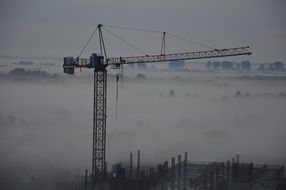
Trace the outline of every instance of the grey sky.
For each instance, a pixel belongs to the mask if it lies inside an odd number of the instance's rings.
[[[31,56],[52,56],[61,57],[69,55],[76,56],[95,27],[98,23],[151,29],[171,32],[216,48],[223,48],[250,45],[254,53],[254,56],[237,59],[249,59],[255,62],[270,62],[279,60],[286,63],[286,14],[285,9],[286,2],[282,0],[143,0],[49,0],[0,0],[0,55]],[[136,46],[155,54],[155,43],[160,48],[160,37],[158,36],[158,42],[149,42],[143,37],[133,37],[137,40],[131,40]],[[119,55],[124,56],[127,51],[122,51],[120,42],[114,40],[108,43],[110,55]],[[136,56],[137,53],[130,52]]]

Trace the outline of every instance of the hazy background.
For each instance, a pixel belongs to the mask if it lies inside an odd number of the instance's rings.
[[[275,76],[285,76],[285,72],[279,72],[259,73],[255,71],[244,72],[238,71],[209,70],[202,64],[202,70],[192,69],[177,71],[168,69],[162,65],[157,67],[149,65],[147,69],[141,69],[126,67],[123,73],[125,77],[119,84],[118,120],[115,119],[115,94],[116,86],[114,74],[119,71],[109,70],[108,88],[107,121],[107,159],[110,164],[121,160],[127,160],[129,153],[141,149],[143,162],[160,162],[167,159],[174,155],[188,151],[191,160],[224,161],[231,158],[234,154],[240,154],[243,161],[250,161],[258,163],[286,163],[285,145],[286,131],[285,126],[286,120],[285,116],[286,104],[285,94],[286,90],[285,79],[274,79]],[[36,168],[35,164],[47,163],[65,168],[73,171],[91,167],[93,84],[92,71],[76,72],[75,76],[63,75],[61,65],[41,68],[51,73],[57,72],[58,78],[43,78],[11,77],[2,81],[0,86],[1,90],[0,102],[1,124],[0,142],[2,164],[23,162]],[[272,76],[272,78],[262,80],[238,78],[242,76]],[[144,80],[136,79],[138,72],[148,77]],[[37,69],[39,64],[32,66],[22,66],[22,68]],[[2,64],[3,69],[13,68],[11,64]],[[234,96],[239,89],[241,96]],[[170,96],[170,90],[174,90],[174,96]],[[196,67],[191,63],[189,68]]]
[[[77,56],[85,42],[99,23],[104,24],[142,28],[171,32],[195,41],[217,48],[224,48],[249,45],[255,54],[249,59],[254,62],[286,61],[285,51],[286,47],[286,15],[285,11],[286,5],[284,0],[168,0],[83,0],[79,1],[75,0],[0,0],[0,55],[6,55],[51,57]],[[133,38],[129,35],[126,39],[150,54],[160,52],[160,45],[161,36],[147,38],[142,34]],[[110,56],[118,55],[123,56],[129,54],[135,55],[139,53],[130,49],[122,50],[125,46],[111,38],[105,33]],[[167,40],[167,52],[186,50],[196,50],[200,47],[182,43],[172,46],[173,42]],[[94,42],[92,51],[99,51]]]

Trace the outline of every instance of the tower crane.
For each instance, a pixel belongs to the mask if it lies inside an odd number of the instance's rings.
[[[77,68],[86,68],[94,70],[94,80],[93,125],[93,135],[92,158],[92,173],[91,177],[92,185],[92,190],[95,189],[103,190],[104,186],[103,182],[106,174],[106,120],[107,116],[106,113],[107,91],[107,67],[112,66],[118,68],[122,65],[135,64],[133,63],[139,64],[155,62],[163,62],[183,60],[189,60],[210,58],[225,57],[245,55],[249,55],[253,54],[249,51],[249,47],[240,47],[224,49],[214,49],[202,51],[167,54],[165,52],[165,38],[166,32],[163,32],[163,36],[161,50],[161,54],[137,56],[108,58],[106,52],[102,32],[103,25],[99,24],[89,39],[78,57],[64,57],[64,62],[63,66],[65,74],[74,74],[74,70]],[[86,47],[97,30],[99,34],[100,49],[101,55],[94,53],[88,58],[80,58],[80,56]]]

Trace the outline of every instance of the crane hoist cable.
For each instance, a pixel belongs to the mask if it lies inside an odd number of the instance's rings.
[[[118,86],[119,78],[119,74],[117,74],[116,77],[116,118],[117,120],[118,110]]]
[[[144,55],[148,56],[147,55],[149,54],[147,54],[143,51],[133,45],[117,35],[106,28],[104,26],[103,29],[118,39],[132,48],[136,50]]]
[[[122,86],[121,87],[123,86],[123,76],[124,78],[123,71],[123,65],[120,65],[120,69],[119,67],[120,71],[118,73],[117,71],[116,80],[116,105],[115,110],[116,108],[115,113],[115,117],[117,120],[118,116],[118,107],[119,91],[119,81]]]

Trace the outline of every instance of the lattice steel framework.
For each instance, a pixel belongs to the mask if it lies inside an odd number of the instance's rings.
[[[107,65],[118,65],[127,64],[142,63],[163,62],[171,61],[186,60],[201,59],[210,58],[225,57],[236,56],[245,55],[249,55],[253,54],[249,51],[249,47],[239,47],[239,48],[217,49],[205,51],[192,52],[180,53],[169,54],[153,55],[140,56],[128,57],[124,57],[108,58],[106,61]],[[78,59],[77,67],[88,67],[90,60],[86,58],[82,58]]]
[[[100,190],[104,189],[104,183],[103,183],[105,175],[105,171],[106,166],[105,165],[106,161],[105,157],[106,153],[106,107],[107,85],[107,72],[105,67],[100,69],[94,69],[94,95],[93,118],[93,149],[92,154],[93,152],[92,161],[92,190],[96,186]]]

